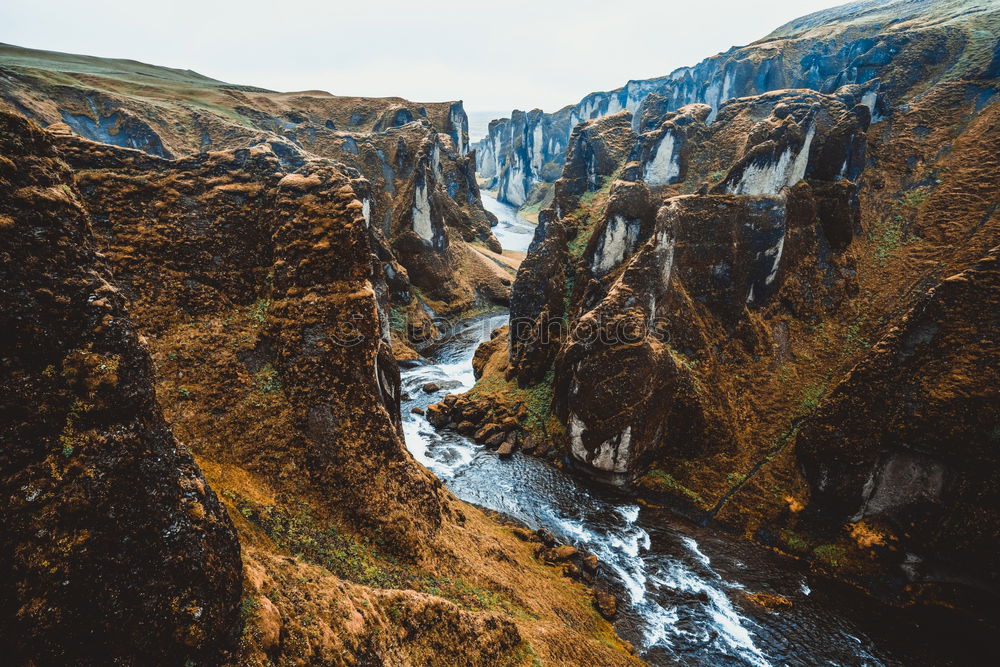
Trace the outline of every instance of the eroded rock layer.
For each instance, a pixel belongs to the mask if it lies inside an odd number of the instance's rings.
[[[708,105],[710,121],[727,100],[790,88],[807,88],[830,94],[848,83],[863,87],[863,102],[876,118],[893,110],[888,100],[901,100],[913,87],[969,65],[962,52],[974,53],[974,59],[990,59],[995,41],[988,24],[991,3],[986,0],[937,1],[933,0],[863,0],[813,14],[784,25],[759,41],[718,54],[692,67],[682,67],[661,78],[630,81],[618,90],[590,93],[579,102],[551,114],[515,111],[510,118],[492,121],[488,135],[475,145],[478,169],[490,189],[496,188],[499,199],[517,206],[540,199],[532,190],[538,184],[557,180],[573,128],[581,122],[627,110],[632,114],[636,131],[649,130],[647,113],[658,114],[695,103]],[[968,29],[973,22],[981,25]]]
[[[3,260],[0,264],[0,325],[4,334],[0,412],[3,446],[0,456],[0,491],[4,508],[0,520],[0,647],[11,664],[163,664],[188,661],[218,662],[225,652],[234,650],[240,630],[240,549],[231,521],[186,448],[175,439],[155,400],[153,364],[105,258],[97,253],[89,219],[70,172],[42,130],[11,114],[0,112],[0,232]]]
[[[528,417],[508,439],[536,452],[559,450],[579,473],[674,502],[701,519],[720,521],[888,594],[967,603],[995,596],[997,519],[992,512],[1000,471],[990,454],[996,436],[988,426],[998,402],[994,337],[993,250],[1000,242],[995,183],[998,177],[996,30],[1000,23],[997,7],[978,2],[889,3],[913,20],[889,25],[883,4],[861,2],[794,22],[762,41],[705,62],[716,74],[696,77],[716,92],[686,87],[686,69],[631,112],[611,106],[571,129],[562,176],[551,185],[550,202],[513,287],[507,349],[493,342],[481,355],[482,378],[468,396],[440,407],[452,424],[468,418],[472,434],[523,407]]]

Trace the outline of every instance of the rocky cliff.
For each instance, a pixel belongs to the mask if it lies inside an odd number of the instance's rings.
[[[543,194],[530,192],[538,183],[551,183],[558,177],[572,129],[580,122],[629,110],[637,132],[650,128],[639,127],[648,108],[659,114],[693,103],[709,105],[709,123],[726,100],[782,89],[807,88],[829,94],[847,83],[863,86],[862,100],[876,118],[887,111],[885,99],[900,100],[916,86],[967,65],[958,52],[975,59],[990,58],[994,41],[989,29],[964,31],[954,21],[974,20],[988,13],[992,4],[986,0],[861,0],[795,20],[752,44],[717,54],[691,67],[683,67],[656,79],[630,81],[617,90],[591,93],[578,103],[551,114],[514,112],[510,118],[491,122],[489,134],[474,146],[479,171],[489,189],[496,188],[498,199],[518,206],[541,199]],[[914,39],[917,23],[926,28],[919,39]]]
[[[82,138],[58,125],[46,131],[5,110],[3,117],[3,229],[7,232],[3,308],[14,343],[3,374],[6,441],[24,443],[2,453],[2,474],[12,513],[5,514],[3,562],[12,575],[2,589],[0,642],[18,665],[68,661],[180,664],[368,663],[425,664],[459,651],[470,665],[519,663],[533,656],[557,662],[634,665],[636,661],[592,606],[589,592],[534,556],[534,545],[456,499],[407,452],[400,430],[398,370],[391,346],[393,273],[384,258],[393,248],[369,219],[370,182],[351,166],[309,154],[291,162],[275,138],[242,148],[205,152],[174,159]],[[426,178],[436,172],[431,149],[421,156]],[[439,239],[455,233],[431,226]]]
[[[883,3],[857,3],[791,23],[764,40],[671,76],[650,103],[577,124],[570,135],[563,170],[513,288],[509,344],[483,351],[484,377],[468,398],[439,407],[489,423],[523,405],[531,409],[518,441],[543,452],[556,446],[580,473],[667,499],[702,519],[716,520],[893,595],[969,601],[996,593],[994,497],[1000,472],[989,452],[996,437],[987,423],[998,402],[992,329],[997,325],[992,251],[1000,242],[995,185],[1000,169],[997,157],[997,7],[977,2],[889,3],[911,19],[890,24]]]
[[[510,278],[498,272],[488,253],[501,251],[490,230],[496,219],[482,208],[468,141],[468,121],[461,102],[419,104],[396,98],[375,99],[339,97],[318,91],[282,93],[224,83],[193,73],[137,63],[32,50],[0,45],[0,96],[25,116],[46,127],[109,145],[137,149],[156,157],[169,158],[268,144],[284,170],[293,171],[312,158],[330,158],[355,169],[369,182],[362,196],[362,212],[373,233],[377,253],[389,278],[387,298],[401,320],[408,319],[414,327],[397,330],[402,342],[435,334],[427,312],[447,316],[476,307],[507,303]]]
[[[0,234],[3,238],[3,260],[0,270],[4,355],[0,377],[0,424],[4,442],[0,458],[0,491],[4,508],[0,522],[0,566],[5,574],[0,589],[0,645],[11,664],[130,664],[216,662],[235,649],[240,629],[240,549],[231,520],[186,448],[178,442],[156,403],[154,367],[147,347],[131,315],[127,299],[114,282],[108,262],[97,251],[85,205],[73,185],[72,174],[41,130],[20,118],[0,112]]]

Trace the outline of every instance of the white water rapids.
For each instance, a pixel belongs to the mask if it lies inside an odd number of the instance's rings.
[[[643,658],[653,664],[726,665],[870,665],[895,664],[894,660],[876,656],[874,645],[846,617],[829,615],[815,605],[814,582],[804,571],[777,571],[771,554],[728,536],[693,527],[679,528],[662,514],[642,519],[648,512],[625,496],[609,490],[588,488],[583,482],[541,460],[520,454],[503,461],[497,454],[448,429],[437,430],[411,409],[439,401],[447,393],[463,393],[475,384],[470,360],[478,344],[490,338],[491,331],[507,323],[507,313],[475,317],[463,322],[423,352],[426,361],[402,370],[403,391],[411,397],[402,404],[406,445],[417,460],[430,469],[462,500],[505,514],[533,528],[545,528],[559,540],[599,556],[600,573],[619,595],[620,618],[615,624],[622,636],[635,644]],[[484,204],[501,219],[494,231],[508,249],[525,250],[530,239],[531,224],[518,217],[515,210],[483,194]],[[752,591],[778,592],[794,602],[793,612],[779,616],[746,602],[743,594]],[[442,387],[439,392],[425,393],[422,385],[434,381]]]

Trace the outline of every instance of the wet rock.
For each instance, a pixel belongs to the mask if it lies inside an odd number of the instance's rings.
[[[462,421],[457,424],[455,430],[461,434],[469,437],[473,436],[476,431],[476,424],[470,421]]]
[[[487,424],[476,431],[474,438],[477,442],[484,443],[488,442],[501,433],[502,430],[500,426],[496,424]]]
[[[538,536],[532,531],[526,528],[519,526],[515,526],[512,530],[514,535],[523,541],[530,542],[538,542]]]
[[[423,415],[425,414],[425,410],[419,407],[415,407],[411,409],[411,414]]]
[[[541,528],[537,530],[536,529],[535,533],[541,542],[547,547],[552,547],[556,546],[556,541],[553,535],[547,530],[543,528]]]
[[[433,427],[440,428],[448,424],[451,419],[450,410],[443,402],[429,405],[426,411],[427,420]]]
[[[422,390],[426,393],[433,393],[441,390],[441,386],[439,383],[431,381],[422,385]]]
[[[484,444],[491,449],[498,449],[505,443],[507,438],[506,434],[501,432],[494,435],[486,441]]]
[[[516,440],[510,437],[509,437],[498,447],[497,451],[501,458],[510,457],[516,449]]]
[[[598,557],[594,554],[587,554],[583,559],[584,570],[592,574],[596,572],[599,562]]]
[[[547,554],[548,559],[556,562],[569,560],[579,555],[579,550],[570,545],[561,545],[550,550]]]

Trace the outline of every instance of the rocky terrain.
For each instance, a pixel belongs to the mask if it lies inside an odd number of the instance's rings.
[[[329,158],[357,170],[369,184],[359,195],[387,281],[387,302],[410,327],[396,327],[401,343],[417,342],[438,332],[427,311],[445,318],[472,309],[506,304],[511,277],[494,255],[502,250],[490,230],[496,219],[482,208],[468,141],[468,121],[461,102],[418,104],[397,98],[378,99],[339,97],[319,91],[281,93],[224,83],[193,73],[137,63],[31,50],[4,45],[0,47],[0,98],[40,125],[105,144],[137,149],[156,157],[172,158],[268,143],[284,171],[293,171],[312,158]],[[400,344],[400,354],[411,354]]]
[[[644,111],[660,114],[694,103],[710,105],[710,121],[726,100],[782,89],[807,88],[830,94],[845,84],[863,85],[863,100],[877,118],[883,111],[882,97],[901,100],[905,92],[926,82],[929,69],[939,74],[961,66],[954,57],[958,40],[970,58],[989,58],[995,37],[989,29],[979,28],[965,31],[949,21],[982,15],[991,5],[990,1],[952,0],[863,0],[794,20],[759,41],[712,56],[694,66],[680,68],[663,77],[631,81],[617,90],[591,93],[575,104],[551,113],[514,111],[510,118],[491,122],[489,134],[475,145],[478,170],[488,189],[496,189],[498,199],[518,206],[537,205],[551,197],[551,183],[560,177],[571,131],[581,122],[629,110],[637,133],[653,128],[642,127]],[[914,22],[934,29],[935,37],[911,44]]]
[[[455,312],[506,298],[501,273],[477,269],[494,263],[463,237],[463,224],[475,231],[475,180],[450,195],[444,182],[470,164],[446,135],[419,121],[359,136],[358,144],[393,141],[403,176],[391,183],[406,206],[385,233],[372,221],[389,180],[369,179],[347,161],[295,149],[276,133],[248,136],[243,146],[182,154],[177,140],[165,141],[163,154],[86,138],[61,120],[42,130],[24,110],[44,90],[32,88],[0,115],[5,328],[11,344],[3,362],[5,443],[0,472],[7,507],[0,558],[10,574],[0,591],[0,642],[15,664],[92,663],[151,664],[430,664],[459,650],[468,664],[576,663],[637,664],[637,659],[595,607],[590,589],[563,574],[561,561],[542,557],[535,542],[456,499],[406,451],[400,428],[400,388],[393,329],[404,289],[428,291],[409,307],[441,301]],[[421,279],[406,280],[406,263],[420,267]]]
[[[531,140],[498,134],[520,125],[499,120],[484,144],[502,138],[511,151],[480,151],[481,172],[497,180],[499,196],[519,204],[541,173],[523,165],[565,163],[512,289],[510,331],[477,354],[483,377],[471,392],[433,408],[434,419],[485,438],[515,415],[504,441],[563,457],[575,471],[599,481],[619,485],[803,558],[895,600],[934,599],[988,616],[998,585],[996,492],[997,323],[995,269],[998,228],[998,7],[990,2],[856,3],[801,19],[752,44],[659,79],[591,96],[570,112],[565,155],[530,153]],[[556,117],[533,113],[514,116],[529,135]]]
[[[11,664],[433,665],[641,665],[640,656],[714,656],[761,665],[760,636],[797,659],[857,638],[849,618],[801,613],[795,593],[733,578],[745,559],[712,562],[698,547],[728,530],[758,563],[806,562],[810,572],[848,582],[893,604],[935,603],[953,626],[995,627],[1000,571],[998,404],[1000,100],[1000,7],[984,0],[865,0],[796,20],[763,39],[662,77],[595,94],[554,114],[514,112],[471,148],[463,104],[273,92],[158,66],[0,46],[0,318],[6,346],[0,361],[0,567],[0,647]],[[497,450],[489,465],[531,462],[538,488],[525,493],[455,494],[424,464],[439,463],[461,487],[463,453],[447,437]],[[526,256],[500,249],[479,184],[539,219]],[[504,512],[526,497],[554,516],[576,546],[483,508],[487,496]],[[438,437],[440,460],[408,447],[411,429]],[[472,315],[489,329],[447,330],[440,318]],[[646,647],[621,640],[641,634],[651,618],[665,634]],[[468,371],[454,360],[481,340]],[[813,627],[834,618],[838,634]]]

